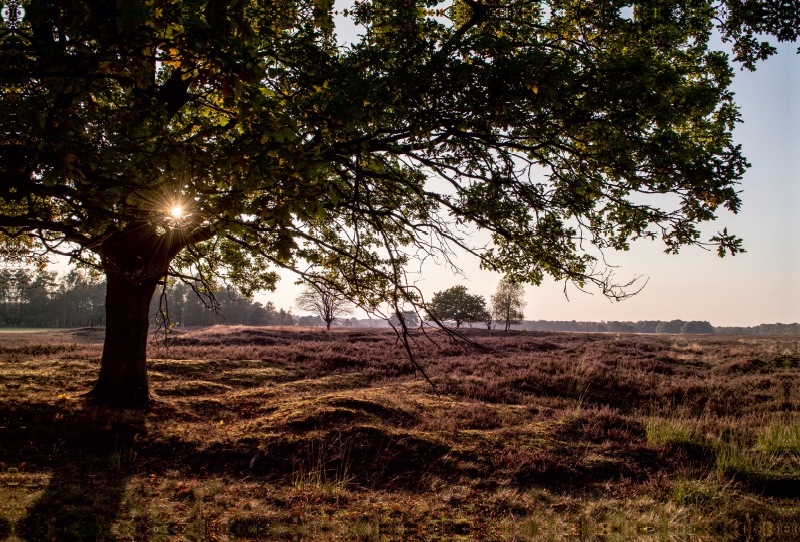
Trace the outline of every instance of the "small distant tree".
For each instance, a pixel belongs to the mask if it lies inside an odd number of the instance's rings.
[[[524,300],[524,286],[520,283],[514,282],[508,278],[503,278],[498,285],[495,293],[491,298],[494,319],[504,323],[504,331],[508,330],[512,324],[520,324],[524,317],[523,311],[526,304]]]
[[[484,314],[487,310],[485,300],[482,296],[469,294],[464,286],[458,285],[441,292],[435,293],[427,310],[431,316],[440,321],[453,321],[458,329],[464,323],[472,323],[482,321]]]
[[[485,307],[484,312],[480,316],[480,321],[487,326],[487,330],[492,330],[496,325],[496,320],[494,314],[494,309],[490,300],[489,305]]]
[[[419,317],[415,311],[404,311],[402,314],[403,321],[407,328],[415,328],[419,327],[420,323]],[[390,324],[395,327],[397,327],[401,325],[400,317],[396,314],[389,319]]]
[[[307,286],[303,292],[296,299],[295,304],[299,309],[317,314],[326,323],[326,329],[330,331],[331,323],[335,321],[341,316],[352,314],[353,306],[342,294],[323,285],[312,284]]]

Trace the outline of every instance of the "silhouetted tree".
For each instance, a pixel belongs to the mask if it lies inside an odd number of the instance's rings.
[[[324,285],[310,284],[305,287],[303,292],[296,298],[295,303],[297,307],[302,310],[314,313],[320,317],[325,323],[327,330],[330,330],[331,324],[340,317],[352,313],[353,307],[352,303],[345,298],[342,294]]]
[[[420,324],[420,320],[418,314],[414,311],[402,311],[403,322],[407,328],[417,328]],[[395,327],[401,326],[400,317],[396,314],[389,319],[390,324]]]
[[[494,309],[490,298],[489,303],[485,307],[478,320],[482,322],[486,326],[488,330],[493,330],[496,326],[496,322],[494,314]]]

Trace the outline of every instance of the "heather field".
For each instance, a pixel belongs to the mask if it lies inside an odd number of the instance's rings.
[[[451,342],[441,331],[415,337],[417,357],[436,386],[437,393],[413,369],[392,333],[385,331],[217,327],[177,332],[168,346],[152,343],[149,366],[156,401],[147,409],[119,411],[88,405],[81,399],[98,373],[103,330],[88,329],[0,334],[0,540],[394,540],[621,541],[625,540],[784,541],[800,539],[800,340],[790,336],[645,335],[466,331],[473,344]]]

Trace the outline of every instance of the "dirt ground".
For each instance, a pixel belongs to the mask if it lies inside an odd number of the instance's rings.
[[[453,342],[437,331],[415,337],[417,358],[436,387],[435,391],[413,368],[392,332],[362,329],[218,327],[177,331],[167,345],[153,341],[148,359],[154,402],[144,409],[118,410],[90,405],[81,398],[98,374],[103,331],[95,328],[0,334],[0,540],[582,540],[591,541],[654,540],[784,541],[800,539],[800,338],[787,336],[652,335],[466,331],[472,344]]]

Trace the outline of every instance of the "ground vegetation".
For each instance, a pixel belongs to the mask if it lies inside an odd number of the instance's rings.
[[[77,397],[91,386],[101,360],[103,333],[91,328],[44,333],[0,334],[0,534],[31,540],[111,540],[167,537],[174,540],[224,539],[354,540],[452,540],[466,537],[507,541],[628,540],[654,536],[666,540],[701,539],[709,541],[792,540],[800,518],[800,432],[799,341],[785,336],[654,335],[463,331],[480,349],[467,349],[460,343],[424,347],[425,366],[439,393],[413,374],[393,331],[216,327],[180,332],[170,349],[150,343],[149,363],[157,400],[146,409],[118,410],[88,404]]]

